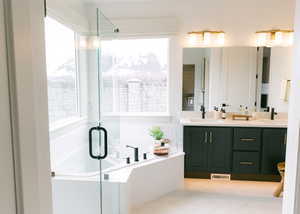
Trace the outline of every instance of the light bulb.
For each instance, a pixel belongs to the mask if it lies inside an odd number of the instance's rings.
[[[191,33],[190,35],[189,33],[188,41],[189,39],[189,44],[192,45],[196,45],[197,43],[197,34],[193,33]]]
[[[267,33],[257,33],[257,35],[256,42],[257,46],[266,46],[267,44]]]
[[[210,43],[211,38],[209,37],[211,36],[209,32],[204,32],[203,39],[204,46],[205,45],[209,45]]]
[[[276,32],[275,35],[274,43],[277,45],[280,45],[283,41],[283,32]]]
[[[288,32],[287,44],[290,45],[288,46],[293,45],[294,35],[291,31],[289,34]]]
[[[224,45],[225,43],[225,34],[223,33],[218,33],[217,40],[218,45]]]

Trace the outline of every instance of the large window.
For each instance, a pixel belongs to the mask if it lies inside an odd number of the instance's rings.
[[[101,46],[101,67],[103,76],[102,89],[102,98],[105,99],[105,105],[103,107],[104,112],[117,113],[158,113],[168,113],[168,82],[169,60],[169,39],[165,38],[158,38],[156,39],[134,39],[122,40],[102,41]]]
[[[75,32],[62,24],[51,18],[47,17],[45,21],[46,50],[47,66],[48,88],[49,117],[51,124],[61,121],[69,120],[74,117],[79,116],[78,101],[77,78],[76,58],[75,37]]]

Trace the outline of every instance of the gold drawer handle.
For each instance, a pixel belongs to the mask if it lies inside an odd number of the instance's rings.
[[[256,141],[256,138],[240,138],[240,141],[249,142]]]
[[[253,165],[255,163],[251,162],[240,162],[240,165]]]

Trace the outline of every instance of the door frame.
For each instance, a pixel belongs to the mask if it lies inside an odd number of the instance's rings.
[[[44,0],[1,0],[4,4],[4,8],[7,54],[8,73],[11,109],[12,132],[16,181],[16,199],[18,206],[17,214],[52,214],[50,158],[48,127],[47,86],[46,66],[45,59],[44,24]]]
[[[10,94],[9,89],[8,76],[7,57],[6,38],[5,34],[6,32],[5,27],[4,6],[3,1],[0,1],[0,66],[0,126],[1,133],[0,153],[1,151],[0,160],[0,166],[1,170],[0,175],[1,179],[0,186],[0,202],[1,212],[9,214],[15,214],[17,210],[16,195],[16,186],[14,168],[15,170],[14,163],[12,136],[11,117],[9,96]]]

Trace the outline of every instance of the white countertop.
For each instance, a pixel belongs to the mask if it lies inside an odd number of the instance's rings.
[[[212,119],[190,118],[181,118],[180,123],[184,126],[203,126],[232,127],[256,127],[277,128],[287,128],[287,124],[288,124],[287,120],[278,120],[262,119],[245,121],[243,120],[234,120],[228,119],[224,120],[220,119],[216,120]]]

